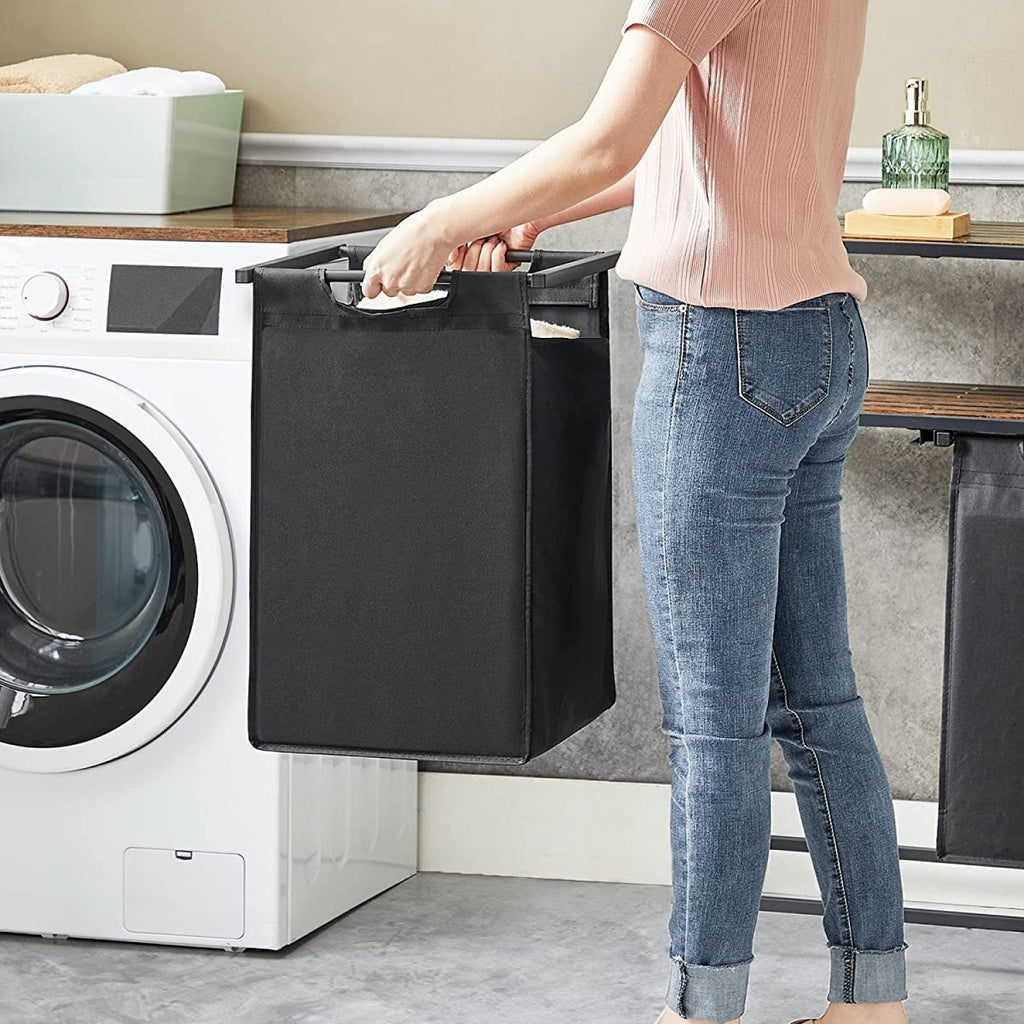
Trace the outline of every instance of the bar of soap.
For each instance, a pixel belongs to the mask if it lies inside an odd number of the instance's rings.
[[[951,209],[951,195],[945,190],[939,189],[887,188],[876,188],[865,194],[862,207],[870,213],[905,216],[937,216],[945,213]]]

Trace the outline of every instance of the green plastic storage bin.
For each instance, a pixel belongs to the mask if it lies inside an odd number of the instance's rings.
[[[244,92],[232,89],[224,93],[177,97],[44,94],[0,94],[0,209],[45,211],[161,214],[229,205],[233,197]]]

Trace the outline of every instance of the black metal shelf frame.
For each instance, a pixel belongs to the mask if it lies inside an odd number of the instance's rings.
[[[904,907],[904,918],[905,922],[954,927],[963,927],[1016,932],[1024,932],[1024,916],[950,910],[922,907]],[[797,913],[823,915],[823,906],[820,900],[796,897],[762,896],[760,910],[770,912]],[[944,863],[938,859],[934,849],[923,847],[900,846],[899,851],[900,860],[933,863]],[[803,837],[781,836],[772,835],[770,848],[774,850],[806,853],[808,848]]]
[[[1024,421],[908,414],[862,413],[859,420],[862,426],[898,427],[918,431],[919,436],[910,443],[922,444],[932,443],[942,448],[953,444],[958,433],[1010,436],[1024,436]],[[902,255],[929,258],[951,257],[1024,261],[1024,245],[997,245],[984,243],[853,238],[844,238],[845,247],[850,254]],[[1024,932],[1024,915],[985,914],[976,912],[906,907],[904,913],[905,922],[935,925]],[[761,899],[761,910],[796,913],[820,914],[824,911],[820,900],[766,896]],[[899,860],[944,863],[932,848],[900,846]],[[804,838],[772,835],[771,849],[808,852]]]
[[[1024,261],[1024,245],[1015,244],[1001,245],[981,242],[932,240],[855,238],[849,237],[843,240],[847,251],[852,254],[911,255],[929,258],[954,257],[963,258],[1011,260]]]

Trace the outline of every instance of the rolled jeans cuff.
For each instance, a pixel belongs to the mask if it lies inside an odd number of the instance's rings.
[[[832,1002],[861,1003],[879,1003],[901,1001],[907,998],[905,959],[906,944],[887,951],[861,950],[840,946],[830,946],[830,985],[827,999]]]
[[[681,958],[672,957],[669,983],[665,1001],[668,1008],[682,1017],[718,1022],[725,1022],[738,1019],[744,1010],[751,960],[723,966],[688,965]]]

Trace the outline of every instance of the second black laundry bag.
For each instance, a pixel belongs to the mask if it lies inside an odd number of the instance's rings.
[[[1024,438],[959,434],[956,439],[950,482],[950,539],[947,578],[946,638],[939,775],[937,850],[940,860],[958,863],[1024,868],[1024,744],[1024,564]]]
[[[535,288],[526,273],[453,273],[445,298],[384,311],[360,309],[336,296],[323,269],[257,269],[254,278],[254,353],[250,741],[262,749],[521,764],[569,737],[614,704],[612,660],[610,414],[607,278],[604,271],[564,285]],[[531,337],[530,315],[581,327],[580,339]],[[531,268],[572,260],[580,254],[536,253]]]

